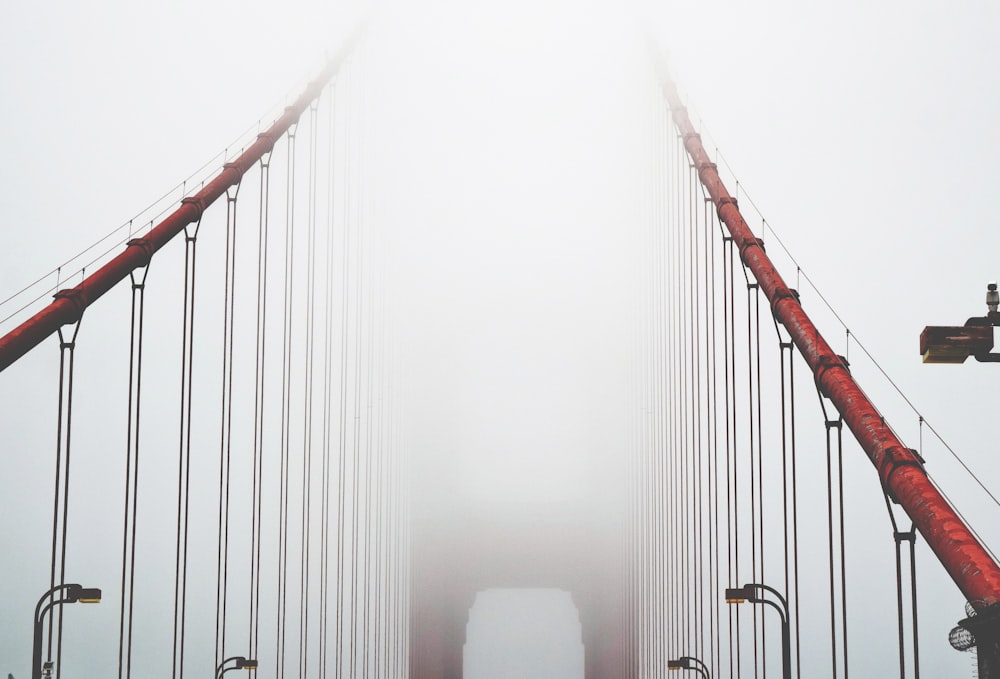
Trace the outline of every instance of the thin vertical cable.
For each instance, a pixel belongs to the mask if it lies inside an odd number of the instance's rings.
[[[302,504],[300,530],[299,667],[299,676],[306,677],[308,672],[309,601],[311,542],[312,477],[313,409],[314,372],[315,278],[317,249],[315,245],[316,237],[317,149],[317,112],[318,102],[314,100],[310,106],[309,127],[308,171],[306,182],[308,188],[307,205],[307,261],[306,310],[304,346],[305,374],[302,399],[302,428],[303,434],[302,449],[303,459],[301,492]]]
[[[277,592],[276,675],[277,679],[283,679],[285,666],[287,603],[289,469],[291,426],[292,333],[293,324],[294,260],[294,248],[295,144],[297,123],[289,128],[287,138],[285,253],[283,314],[284,320],[282,349],[283,353],[282,378],[281,430],[279,488],[279,518]]]
[[[325,679],[327,674],[329,629],[330,493],[332,430],[331,422],[333,409],[333,375],[334,367],[333,356],[334,310],[333,279],[335,231],[336,127],[336,80],[329,87],[329,97],[327,129],[327,196],[326,253],[324,291],[324,302],[325,314],[324,337],[323,435],[321,558],[321,608],[319,637],[320,643],[320,678]]]
[[[185,229],[185,277],[183,297],[182,343],[178,483],[178,500],[175,573],[172,678],[179,679],[183,678],[186,617],[186,593],[188,556],[190,471],[193,364],[196,276],[196,252],[197,236],[200,225],[200,217],[193,228],[189,225]]]
[[[118,671],[119,679],[130,678],[134,601],[135,548],[137,519],[139,456],[139,435],[145,279],[148,271],[148,266],[130,273],[131,293],[128,413],[125,474],[126,480],[124,504],[122,567]]]
[[[342,192],[341,207],[343,230],[341,257],[341,325],[340,398],[338,492],[339,503],[337,543],[338,572],[337,577],[337,620],[336,639],[337,679],[341,679],[343,673],[344,647],[345,559],[346,509],[348,430],[347,426],[349,379],[348,373],[349,357],[349,322],[350,318],[349,289],[351,270],[349,253],[351,245],[349,186],[351,152],[349,134],[351,81],[348,73],[345,77],[343,144],[345,158],[341,181]]]
[[[239,181],[225,192],[227,198],[224,299],[223,304],[221,409],[219,463],[219,502],[217,548],[215,665],[219,665],[225,657],[228,569],[228,550],[231,445],[234,319],[236,284],[235,275],[237,198],[241,181]]]
[[[363,288],[364,262],[363,257],[363,236],[358,211],[356,188],[348,192],[349,213],[358,230],[353,254],[356,264],[353,305],[355,310],[353,384],[354,388],[353,399],[352,493],[352,556],[351,579],[351,661],[350,665],[352,676],[357,676],[360,658],[358,652],[358,621],[359,579],[358,575],[361,545],[359,541],[361,503],[359,498],[361,487],[360,471],[362,467],[361,430],[362,368],[363,358],[362,332],[364,316],[361,304]],[[351,164],[348,170],[353,180],[357,175],[356,168],[358,145],[354,122],[356,114],[357,96],[352,96],[349,141],[352,152]]]
[[[846,530],[844,512],[844,485],[843,462],[843,426],[838,426],[837,431],[837,456],[838,502],[840,538],[840,578],[842,639],[844,679],[848,679],[849,673],[849,662],[847,626],[848,622],[846,566]]]
[[[52,554],[50,574],[50,604],[56,600],[55,587],[65,583],[65,573],[70,474],[70,464],[75,347],[80,324],[78,319],[68,337],[64,327],[59,327],[60,356],[57,421],[56,465],[54,483]],[[56,679],[61,675],[61,662],[63,618],[61,605],[54,605],[49,617],[48,636],[46,659],[51,664],[54,643],[56,647]],[[61,292],[55,296],[65,295]]]
[[[792,557],[794,601],[791,606],[791,614],[794,620],[794,625],[796,676],[801,678],[801,643],[799,574],[798,491],[796,412],[795,381],[794,372],[795,359],[790,349],[790,355],[788,369],[790,410],[789,414],[790,426],[791,488],[792,492],[791,502],[792,510]]]
[[[270,152],[260,158],[260,180],[258,208],[257,273],[256,301],[254,421],[252,502],[251,517],[251,565],[249,615],[250,638],[247,658],[258,658],[260,621],[261,554],[262,548],[263,474],[265,419],[267,301],[268,239]]]

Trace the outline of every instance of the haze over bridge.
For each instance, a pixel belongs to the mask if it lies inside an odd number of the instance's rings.
[[[777,408],[783,386],[813,384],[808,372],[782,373],[792,356],[786,320],[772,337],[766,313],[792,304],[793,296],[741,268],[758,258],[756,242],[717,221],[746,206],[716,195],[708,206],[699,179],[718,189],[689,129],[671,127],[681,108],[662,101],[661,83],[640,42],[621,31],[616,58],[583,57],[540,40],[514,58],[476,57],[472,37],[456,37],[468,59],[449,68],[450,88],[378,106],[380,77],[448,65],[435,53],[405,64],[380,62],[377,32],[353,60],[333,62],[334,84],[317,83],[318,106],[305,96],[284,129],[260,138],[261,157],[238,160],[258,131],[224,159],[217,205],[188,200],[171,223],[187,236],[187,279],[178,241],[155,255],[139,299],[151,298],[144,312],[142,412],[133,396],[129,414],[127,362],[128,312],[87,309],[77,343],[106,358],[73,361],[73,419],[69,419],[69,345],[59,353],[66,361],[60,455],[73,443],[74,459],[35,472],[36,496],[51,492],[53,474],[74,470],[69,507],[89,507],[128,488],[115,505],[68,522],[68,572],[87,563],[111,610],[129,595],[110,586],[132,567],[105,557],[135,551],[147,583],[134,594],[156,614],[136,616],[132,634],[143,655],[178,674],[212,663],[208,629],[217,610],[215,662],[230,656],[229,644],[261,660],[261,672],[311,674],[324,664],[351,675],[455,673],[470,594],[492,585],[558,587],[571,592],[580,616],[590,676],[660,674],[672,657],[697,654],[720,673],[761,649],[754,663],[776,672],[774,620],[744,609],[734,614],[721,600],[722,589],[753,580],[791,590],[797,555],[835,547],[802,575],[828,587],[808,606],[789,594],[796,622],[805,606],[832,630],[809,656],[822,666],[848,663],[846,594],[837,492],[826,509],[825,468],[804,498],[774,479],[795,460],[789,408]],[[123,450],[114,479],[77,491],[76,470],[108,467],[108,450]],[[436,158],[422,175],[415,161],[393,168],[392,142],[410,133],[414,159]],[[782,516],[797,503],[822,511],[807,538]],[[551,97],[529,87],[516,106],[496,105],[519,90],[506,68],[530,82],[560,82]],[[63,484],[53,513],[35,519],[46,544],[61,531]],[[891,481],[921,471],[903,449],[882,474]],[[59,539],[53,555],[34,570],[57,567],[42,585],[63,582]],[[823,354],[820,372],[842,386],[844,367]],[[108,330],[117,344],[99,350],[90,329]],[[136,220],[127,237],[150,238],[144,220]],[[148,240],[128,248],[129,257],[144,262]],[[28,610],[46,587],[24,587]],[[743,620],[741,636],[725,631],[731,615]],[[138,489],[152,510],[128,508]],[[114,415],[100,414],[114,397],[126,402]],[[77,310],[78,294],[61,296],[60,307]],[[600,89],[592,87],[597,62],[604,63]],[[963,552],[950,566],[980,563]],[[874,437],[888,451],[878,417]],[[973,582],[970,599],[989,602]],[[588,154],[616,162],[586,164]],[[819,433],[842,431],[824,420]],[[828,422],[840,421],[826,400]],[[548,77],[528,80],[530,67]],[[82,547],[97,538],[105,549]]]

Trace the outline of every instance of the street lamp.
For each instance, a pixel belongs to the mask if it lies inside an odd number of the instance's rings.
[[[100,588],[84,588],[78,584],[61,584],[51,588],[40,598],[36,606],[34,616],[33,653],[32,658],[32,679],[42,679],[42,664],[41,660],[42,650],[43,624],[44,616],[55,606],[70,603],[100,603],[102,593]],[[63,598],[54,600],[53,595],[60,591],[64,591]],[[45,600],[51,599],[46,605]]]
[[[222,675],[229,671],[238,669],[253,670],[258,669],[258,663],[256,659],[248,659],[243,656],[233,656],[222,661],[216,669],[216,679],[220,679]],[[235,661],[233,666],[226,668],[225,664]]]
[[[924,363],[943,363],[958,364],[963,363],[971,355],[979,362],[1000,362],[1000,353],[991,352],[994,346],[994,337],[993,328],[1000,325],[1000,312],[997,307],[1000,303],[997,282],[990,282],[987,287],[986,301],[988,309],[987,316],[969,318],[963,326],[926,326],[920,336],[920,352]]]
[[[782,679],[791,679],[790,637],[789,618],[787,603],[783,596],[775,589],[763,584],[752,583],[745,585],[741,588],[726,588],[725,593],[725,599],[728,604],[739,604],[745,602],[766,604],[777,610],[781,618],[782,628]],[[775,596],[781,605],[761,595],[762,590],[768,592]]]
[[[668,660],[667,666],[668,670],[689,669],[697,671],[706,679],[711,679],[709,671],[707,667],[703,662],[696,658],[688,656],[683,656],[674,660]]]

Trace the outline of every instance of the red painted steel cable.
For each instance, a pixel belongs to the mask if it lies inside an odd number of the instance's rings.
[[[846,367],[822,336],[764,252],[761,241],[753,235],[706,153],[672,82],[664,83],[664,94],[673,113],[675,123],[685,138],[685,146],[722,219],[740,250],[742,258],[760,284],[771,305],[774,316],[787,330],[815,376],[822,393],[832,401],[876,469],[884,488],[894,496],[912,519],[964,596],[981,608],[1000,602],[1000,567],[930,480],[919,458],[899,440],[889,427],[881,427],[883,418],[854,380]]]
[[[144,237],[132,240],[123,252],[88,276],[76,287],[58,292],[54,301],[0,339],[0,372],[60,328],[79,319],[84,310],[148,260],[150,256],[183,231],[185,227],[198,221],[205,210],[218,199],[267,153],[272,149],[275,142],[296,122],[303,111],[320,93],[353,48],[360,34],[360,28],[341,47],[281,117],[238,157],[223,168],[218,175],[193,196],[184,199],[180,206]]]

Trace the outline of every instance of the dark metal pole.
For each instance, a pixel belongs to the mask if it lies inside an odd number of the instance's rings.
[[[36,615],[33,628],[33,646],[31,679],[41,679],[41,654],[43,631],[43,626],[41,621]]]
[[[761,603],[769,605],[778,611],[782,625],[782,679],[791,679],[790,631],[789,614],[786,600],[776,589],[760,583],[748,584],[743,589],[758,588],[773,594],[778,600],[781,606],[769,599],[758,597],[749,600],[755,603]]]
[[[37,603],[34,614],[33,627],[32,679],[41,679],[41,663],[43,628],[44,615],[54,606],[77,600],[71,596],[63,599],[53,600],[43,607],[45,600],[57,592],[64,589],[73,590],[79,590],[82,586],[75,584],[62,584],[54,586],[44,593]]]
[[[234,656],[225,659],[217,666],[215,675],[216,679],[218,679],[227,671],[223,669],[226,664],[234,660],[241,659],[246,659],[242,656]]]
[[[782,650],[783,666],[783,679],[791,679],[791,666],[790,643],[790,626],[787,616],[782,622],[782,642],[783,646]]]

